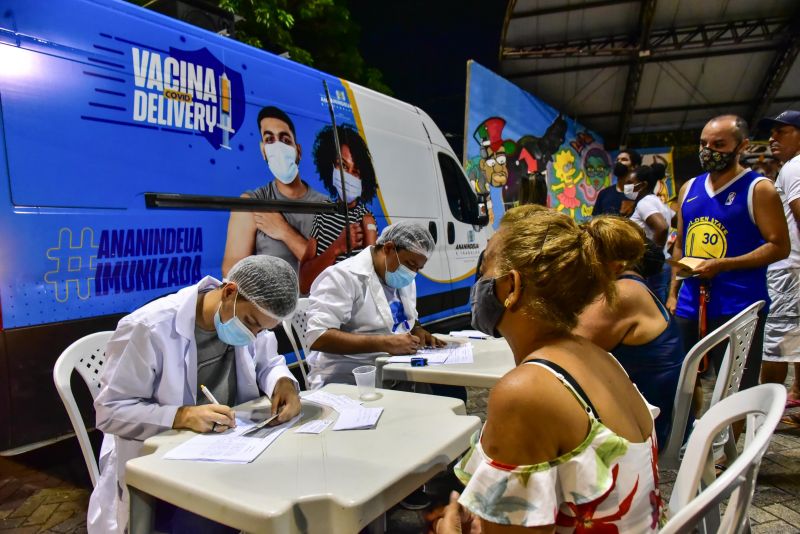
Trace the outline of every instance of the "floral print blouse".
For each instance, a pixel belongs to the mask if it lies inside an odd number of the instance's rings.
[[[529,361],[548,369],[569,389],[589,414],[591,425],[588,435],[575,449],[551,461],[532,465],[507,465],[489,458],[482,449],[479,431],[472,437],[472,446],[456,467],[455,473],[466,487],[458,501],[473,513],[489,522],[530,527],[556,524],[557,533],[600,534],[624,534],[655,533],[666,520],[665,511],[658,488],[657,445],[655,432],[643,443],[632,443],[611,431],[596,417],[591,407],[562,375],[545,365]]]

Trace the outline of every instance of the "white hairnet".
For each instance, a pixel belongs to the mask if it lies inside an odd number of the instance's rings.
[[[263,313],[276,319],[282,320],[292,315],[296,307],[298,299],[298,281],[296,273],[292,266],[283,259],[267,255],[254,255],[241,259],[230,269],[227,279],[237,285],[239,293]]]
[[[434,242],[432,237],[428,230],[421,225],[410,221],[402,221],[390,225],[384,228],[375,244],[381,245],[391,240],[398,247],[424,256],[429,259],[434,249]]]

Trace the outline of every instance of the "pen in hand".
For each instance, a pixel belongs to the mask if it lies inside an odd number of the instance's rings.
[[[213,404],[220,404],[210,391],[210,390],[203,385],[201,383],[200,388],[202,392],[209,402]]]
[[[200,390],[210,403],[220,405],[220,404],[211,392],[205,385],[201,384],[200,386]],[[215,423],[212,427],[212,431],[218,424],[219,423]],[[220,425],[223,426],[228,426],[226,425]]]

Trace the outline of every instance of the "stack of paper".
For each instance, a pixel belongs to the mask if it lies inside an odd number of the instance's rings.
[[[416,354],[405,356],[391,356],[386,363],[410,363],[412,357],[425,357],[428,365],[455,364],[461,364],[472,363],[474,359],[473,356],[472,345],[468,343],[453,343],[441,348],[428,348],[419,350]]]
[[[337,395],[319,390],[303,397],[303,400],[330,407],[336,411],[340,412],[346,409],[361,407],[362,402],[354,400],[345,395]]]
[[[337,395],[321,391],[316,391],[303,397],[304,400],[327,406],[338,412],[339,416],[332,430],[346,430],[369,429],[374,428],[383,411],[382,407],[372,408],[361,407],[361,402],[352,399],[344,395]],[[332,421],[318,420],[309,422],[295,432],[302,433],[321,433]]]
[[[468,343],[463,344],[457,344],[454,346],[449,346],[443,349],[449,351],[445,362],[446,365],[455,364],[464,364],[473,363],[473,354],[472,345]]]
[[[249,463],[254,460],[287,429],[300,419],[300,415],[283,424],[273,427],[264,427],[255,435],[247,437],[242,435],[255,427],[257,423],[247,422],[237,419],[237,427],[220,434],[205,434],[197,435],[168,452],[163,458],[173,460],[186,460],[231,463]]]
[[[313,420],[308,422],[295,430],[295,433],[299,433],[318,434],[325,430],[333,421],[330,419],[323,420]]]
[[[357,408],[349,409],[342,411],[333,428],[334,431],[343,430],[370,429],[375,427],[383,411],[382,407],[369,408],[359,407]]]

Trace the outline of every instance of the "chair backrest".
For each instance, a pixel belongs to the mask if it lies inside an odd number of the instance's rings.
[[[289,339],[296,357],[304,382],[306,389],[309,389],[308,379],[304,359],[310,350],[305,338],[305,334],[307,323],[306,311],[309,305],[309,298],[299,298],[296,309],[292,317],[283,321],[283,327]],[[297,347],[295,335],[300,343],[300,348]]]
[[[763,384],[729,396],[710,408],[698,422],[689,440],[685,455],[672,490],[669,506],[671,519],[660,532],[666,534],[690,532],[726,498],[730,499],[717,532],[721,534],[738,534],[745,531],[759,467],[774,430],[783,414],[786,397],[785,386],[776,384]],[[732,423],[747,417],[744,446],[742,452],[715,481],[700,492],[702,474],[712,452],[713,443],[717,434]]]
[[[63,351],[56,362],[53,371],[54,383],[66,409],[82,450],[83,455],[93,486],[96,486],[99,475],[99,471],[92,447],[81,414],[74,397],[71,386],[71,376],[75,370],[84,380],[94,400],[100,392],[100,379],[105,361],[105,347],[113,332],[105,331],[88,335],[76,341]]]
[[[666,443],[659,455],[659,467],[663,469],[678,469],[681,463],[680,450],[683,443],[699,366],[704,355],[721,343],[729,342],[719,373],[710,406],[738,391],[745,363],[757,324],[759,311],[764,305],[765,301],[757,301],[695,344],[686,356],[682,365],[676,396],[674,400],[671,431]]]

